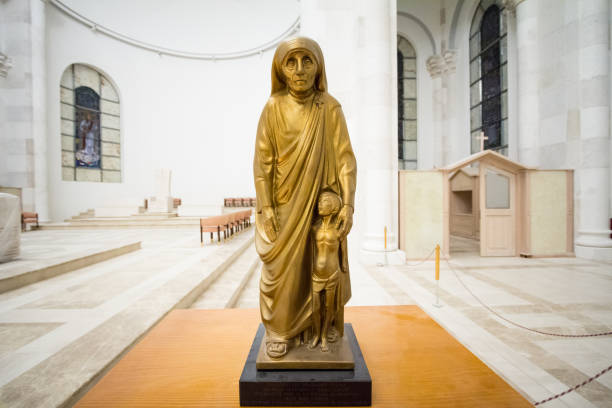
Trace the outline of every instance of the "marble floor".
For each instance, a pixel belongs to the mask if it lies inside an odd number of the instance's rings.
[[[71,405],[98,373],[107,369],[170,309],[177,307],[207,308],[228,305],[244,308],[258,307],[259,264],[254,260],[252,228],[224,244],[199,246],[199,234],[187,229],[146,230],[38,231],[24,234],[25,253],[45,253],[45,242],[61,243],[68,248],[71,242],[141,240],[143,249],[0,295],[0,406],[22,407]],[[465,346],[531,401],[541,401],[587,379],[612,364],[612,336],[576,338],[543,335],[512,325],[509,321],[537,330],[565,334],[586,334],[612,331],[612,265],[573,258],[526,259],[522,258],[480,258],[474,241],[453,239],[450,262],[442,261],[439,288],[439,307],[434,307],[436,290],[433,261],[395,266],[364,266],[357,262],[358,252],[351,253],[352,305],[417,304]],[[612,372],[608,372],[580,389],[541,406],[548,407],[612,407]],[[252,268],[253,273],[239,273],[246,268]]]
[[[199,231],[189,229],[32,231],[23,235],[24,257],[21,261],[27,261],[27,254],[38,254],[44,250],[45,242],[49,240],[67,247],[90,241],[107,242],[110,247],[119,239],[134,239],[142,242],[142,249],[20,288],[0,294],[0,407],[45,407],[70,406],[98,375],[106,370],[169,311],[177,307],[187,307],[216,280],[235,257],[253,245],[253,229],[248,229],[222,244],[200,246]]]
[[[612,365],[612,335],[597,337],[565,337],[539,334],[526,328],[557,334],[580,335],[612,331],[612,264],[573,258],[483,258],[478,255],[477,242],[459,239],[450,244],[454,250],[449,261],[442,261],[437,302],[433,260],[416,265],[365,267],[365,274],[371,276],[397,303],[412,302],[418,305],[465,346],[532,402],[542,401],[588,379]],[[612,370],[590,383],[560,398],[540,405],[546,407],[612,407]],[[360,281],[352,280],[357,292],[361,289]],[[381,303],[389,302],[386,296],[380,299]]]

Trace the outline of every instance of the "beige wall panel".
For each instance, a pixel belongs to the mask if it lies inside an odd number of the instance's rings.
[[[452,179],[451,183],[451,187],[452,191],[467,191],[473,189],[473,178],[468,176],[464,173],[461,172]]]
[[[60,103],[60,112],[61,118],[72,120],[74,120],[75,116],[75,110],[73,106],[65,103]]]
[[[99,94],[100,90],[100,77],[98,72],[89,67],[84,65],[77,64],[74,66],[75,74],[74,85],[76,89],[81,86],[85,86],[90,88]]]
[[[533,256],[557,255],[566,253],[567,239],[567,183],[565,171],[534,171],[529,173],[530,199],[529,206],[531,225],[530,224],[531,252]]]
[[[421,259],[428,255],[437,243],[442,245],[443,235],[443,173],[435,171],[403,171],[399,173],[400,192],[399,213],[400,225],[400,247],[406,254],[407,259]]]
[[[101,126],[105,128],[118,129],[116,130],[120,129],[120,124],[119,117],[108,115],[103,113],[101,116]]]
[[[103,170],[102,172],[103,182],[117,182],[117,183],[121,182],[121,172],[117,171]]]
[[[475,233],[474,228],[474,217],[471,215],[451,214],[451,235],[456,235],[468,238],[473,238]]]
[[[101,137],[102,141],[107,141],[111,142],[120,143],[120,134],[119,130],[109,129],[105,128],[101,128]]]
[[[97,169],[80,168],[76,168],[76,180],[80,181],[101,182],[101,170]]]
[[[74,151],[75,143],[74,137],[70,136],[66,136],[62,135],[61,138],[61,146],[63,151]]]
[[[73,121],[69,120],[62,119],[61,122],[61,133],[65,135],[74,136],[75,132],[75,126]]]
[[[74,90],[70,89],[60,88],[60,101],[68,104],[73,105],[74,103]]]
[[[105,156],[112,156],[119,157],[120,155],[120,144],[102,142],[102,154]]]
[[[102,98],[113,101],[118,102],[119,102],[119,99],[117,94],[114,88],[108,79],[103,76],[102,75],[101,84],[101,94]]]
[[[75,160],[74,153],[70,151],[63,151],[61,152],[62,156],[62,166],[69,167],[74,167],[75,165]]]
[[[120,170],[121,168],[121,160],[119,157],[103,156],[102,157],[102,168],[105,170]]]
[[[107,100],[102,99],[100,102],[100,108],[102,113],[110,114],[119,116],[120,112],[119,103],[107,101]]]
[[[74,181],[75,179],[75,168],[73,167],[62,167],[62,180],[67,181]]]
[[[73,87],[73,78],[72,67],[68,67],[63,73],[60,84],[64,87],[72,89]]]

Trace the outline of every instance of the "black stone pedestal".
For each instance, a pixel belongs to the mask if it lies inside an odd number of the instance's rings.
[[[264,326],[260,324],[253,342],[239,382],[240,406],[371,406],[371,393],[372,387],[371,378],[353,330],[352,326],[349,322],[345,327],[344,334],[349,340],[355,361],[355,368],[350,370],[256,370],[257,353],[265,333]]]

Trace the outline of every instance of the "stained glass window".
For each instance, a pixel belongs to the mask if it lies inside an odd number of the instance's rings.
[[[121,109],[119,95],[115,86],[109,78],[94,67],[82,64],[72,64],[64,70],[59,84],[60,98],[61,168],[63,181],[120,183],[122,181],[121,172],[122,168],[120,118]]]
[[[470,93],[471,153],[480,151],[480,136],[482,131],[487,139],[484,143],[484,148],[498,151],[503,154],[507,154],[508,140],[507,125],[507,35],[505,14],[500,0],[482,0],[477,9],[474,16],[470,33]]]
[[[75,95],[75,167],[100,168],[100,147],[101,143],[100,136],[100,96],[92,89],[86,86],[82,86],[74,89]]]
[[[398,169],[417,169],[417,87],[416,64],[416,54],[414,49],[410,42],[401,36],[398,36],[398,49],[397,53],[398,67]]]

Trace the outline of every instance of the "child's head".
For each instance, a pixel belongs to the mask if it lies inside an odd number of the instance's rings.
[[[341,204],[341,200],[339,196],[333,192],[329,191],[325,191],[320,194],[318,202],[318,211],[321,216],[327,216],[325,215],[336,214],[340,210]]]

